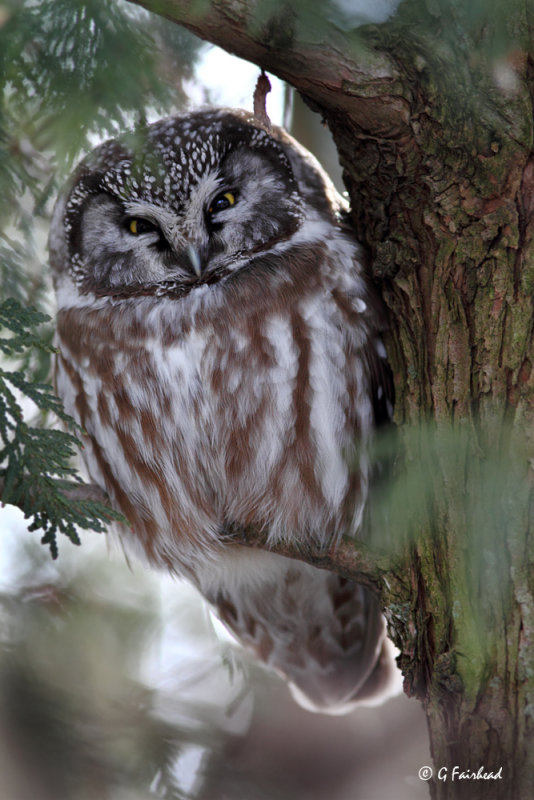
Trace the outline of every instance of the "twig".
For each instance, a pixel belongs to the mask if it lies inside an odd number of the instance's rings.
[[[269,80],[263,68],[260,75],[258,78],[254,92],[253,99],[254,116],[259,123],[270,132],[272,127],[271,122],[266,109],[266,97],[272,88]]]
[[[63,494],[69,499],[73,501],[87,501],[98,502],[112,509],[109,497],[105,491],[95,484],[80,484],[63,491]]]

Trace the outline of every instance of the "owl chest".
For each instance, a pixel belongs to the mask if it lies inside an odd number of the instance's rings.
[[[355,415],[359,362],[334,326],[319,317],[308,320],[267,314],[259,325],[208,326],[170,342],[168,337],[147,337],[141,346],[127,348],[106,338],[86,345],[93,352],[80,370],[84,410],[79,415],[95,446],[86,456],[93,476],[100,471],[111,494],[128,498],[130,520],[134,514],[145,527],[185,529],[196,533],[209,528],[216,530],[226,521],[259,524],[282,536],[291,527],[330,532],[339,528],[349,487],[348,465],[358,423]]]
[[[173,443],[173,452],[179,463],[178,473],[185,484],[203,487],[206,499],[221,519],[284,527],[326,525],[326,519],[338,519],[349,485],[348,463],[357,425],[354,413],[354,378],[359,366],[335,328],[316,318],[312,324],[275,315],[268,316],[254,327],[236,324],[197,333],[159,352],[162,397],[168,402],[171,422],[166,435]]]

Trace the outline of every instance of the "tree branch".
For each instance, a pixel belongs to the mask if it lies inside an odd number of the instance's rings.
[[[315,41],[299,29],[295,12],[287,5],[263,19],[258,19],[256,4],[242,0],[230,3],[213,0],[200,4],[184,0],[130,0],[181,25],[200,38],[222,47],[228,52],[255,63],[293,85],[301,94],[321,107],[351,115],[367,134],[392,139],[397,139],[409,134],[409,98],[404,98],[398,71],[392,60],[385,54],[366,48],[360,39],[355,47],[354,34],[350,40],[346,33],[324,20],[320,41]],[[320,14],[320,9],[314,9],[314,14]]]
[[[234,526],[225,529],[225,541],[241,546],[261,549],[285,557],[305,562],[317,568],[335,572],[345,578],[363,584],[385,598],[389,593],[392,585],[399,581],[397,574],[398,564],[391,554],[373,549],[358,541],[348,537],[344,538],[336,545],[327,550],[306,546],[300,541],[269,542],[267,533],[248,527]]]

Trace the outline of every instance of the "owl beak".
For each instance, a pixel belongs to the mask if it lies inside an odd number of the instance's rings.
[[[202,267],[200,258],[199,254],[197,250],[190,242],[187,246],[186,251],[191,265],[197,277],[200,278],[202,274]]]

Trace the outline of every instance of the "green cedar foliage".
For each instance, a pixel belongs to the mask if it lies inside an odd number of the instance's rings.
[[[75,433],[80,430],[74,421],[64,413],[60,400],[53,393],[50,385],[27,378],[28,369],[9,370],[0,366],[0,480],[2,484],[2,501],[21,507],[26,518],[33,520],[28,530],[42,529],[44,533],[41,542],[49,546],[53,558],[58,557],[57,533],[65,534],[74,544],[80,544],[75,526],[102,532],[106,522],[120,517],[103,504],[87,500],[74,499],[65,492],[83,484],[70,462],[76,448],[82,446]],[[33,308],[24,308],[15,299],[8,299],[0,303],[0,327],[9,333],[0,337],[0,351],[10,359],[24,357],[35,348],[51,353],[52,347],[42,341],[37,329],[48,317]],[[20,401],[22,397],[32,401],[40,412],[55,414],[72,432],[43,427],[32,427],[25,421]]]
[[[91,501],[74,500],[63,492],[81,483],[69,461],[79,445],[77,424],[67,417],[45,378],[49,375],[53,326],[45,313],[51,305],[44,244],[53,201],[73,164],[100,139],[115,135],[150,114],[170,114],[185,103],[182,81],[190,76],[199,41],[172,23],[121,0],[6,0],[0,4],[0,288],[0,433],[0,494],[2,501],[19,506],[32,521],[30,530],[41,529],[54,558],[57,554],[57,533],[64,533],[73,543],[78,543],[76,527],[101,531],[113,515],[108,508]],[[41,414],[36,427],[29,424],[23,417],[31,399]],[[48,427],[47,417],[51,413],[61,420],[68,433]]]

